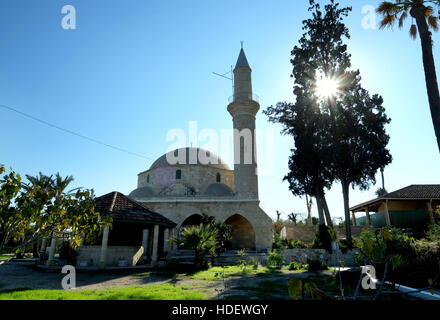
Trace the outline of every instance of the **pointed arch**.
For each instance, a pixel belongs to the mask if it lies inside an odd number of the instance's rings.
[[[256,237],[254,229],[251,223],[243,216],[238,214],[235,214],[226,219],[225,223],[230,225],[232,229],[232,237],[231,242],[230,249],[235,250],[239,250],[243,249],[254,250],[256,249]]]

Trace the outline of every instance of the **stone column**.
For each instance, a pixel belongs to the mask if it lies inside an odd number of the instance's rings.
[[[142,244],[144,251],[143,255],[144,259],[147,259],[148,253],[148,245],[149,235],[149,231],[148,229],[144,229],[143,232],[143,237]]]
[[[47,249],[49,250],[49,254],[48,259],[46,264],[48,267],[52,267],[54,264],[54,257],[56,248],[56,244],[57,240],[55,235],[53,235],[51,241],[51,246]]]
[[[387,226],[391,226],[391,224],[389,212],[388,200],[386,200],[385,205],[385,217]]]
[[[105,268],[106,264],[107,252],[108,244],[109,228],[107,225],[104,229],[102,241],[101,250],[100,255],[99,268]]]
[[[153,246],[151,266],[153,266],[153,267],[157,265],[158,258],[158,254],[159,236],[159,225],[155,225],[154,227],[153,236]]]
[[[366,213],[366,223],[369,227],[371,224],[371,223],[369,211],[368,206],[366,209],[365,207]]]
[[[433,213],[432,204],[432,200],[429,200],[427,204],[428,212],[431,225],[432,224],[436,223],[435,222],[434,216]]]
[[[352,220],[353,226],[356,226],[356,219],[355,212],[352,212]]]
[[[164,231],[164,239],[163,250],[164,252],[168,252],[168,250],[169,246],[168,241],[170,237],[170,229],[168,228],[167,227]]]
[[[168,261],[171,257],[173,249],[173,243],[168,241],[168,244],[167,249],[168,247],[167,255],[167,259]],[[168,231],[168,240],[169,240],[173,237],[174,233],[174,229],[173,228],[169,228]]]

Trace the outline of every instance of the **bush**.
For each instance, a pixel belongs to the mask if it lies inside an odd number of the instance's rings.
[[[306,267],[307,271],[312,272],[317,272],[321,271],[328,270],[328,267],[326,263],[316,259],[311,260],[310,258],[309,260],[308,258]]]
[[[436,242],[440,242],[440,224],[438,223],[434,224],[432,224],[429,228],[426,234],[427,238],[431,241]]]
[[[71,246],[69,242],[63,242],[60,249],[59,254],[59,259],[61,260],[65,260],[68,264],[76,266],[76,261],[78,254],[75,249]]]
[[[305,243],[300,240],[294,241],[296,240],[292,240],[292,241],[288,243],[288,248],[291,249],[299,249],[306,248],[308,247],[306,243]]]
[[[273,250],[280,250],[286,248],[288,244],[287,241],[288,243],[287,239],[282,239],[279,234],[275,233],[274,238],[274,239],[272,247]]]
[[[333,251],[332,250],[331,244],[335,239],[336,238],[334,232],[331,228],[324,225],[319,225],[318,231],[315,234],[314,240],[312,246],[312,248],[317,249],[324,249],[329,252]]]
[[[274,250],[270,252],[268,259],[268,267],[270,268],[277,269],[281,269],[282,265],[284,262],[284,257],[280,252],[279,250]]]
[[[291,262],[288,266],[288,270],[293,271],[298,271],[303,270],[307,268],[307,265],[302,264],[297,262]]]

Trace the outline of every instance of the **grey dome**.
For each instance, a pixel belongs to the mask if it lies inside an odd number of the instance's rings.
[[[208,186],[204,193],[204,195],[217,196],[232,196],[233,194],[233,192],[231,188],[226,185],[222,183],[216,183]]]
[[[183,165],[187,164],[192,165],[199,165],[212,167],[220,169],[231,170],[224,160],[223,161],[220,157],[209,151],[201,148],[192,148],[186,147],[188,148],[183,148],[174,150],[165,154],[160,157],[151,165],[150,170],[155,168],[171,166],[167,160],[167,155],[170,155],[174,157],[178,156],[178,152],[186,152],[186,159],[185,163],[177,163],[174,165]],[[200,162],[199,155],[200,152],[209,156],[211,162],[206,164]],[[190,155],[195,154],[197,159],[197,163],[190,163]]]
[[[154,196],[154,192],[152,188],[147,186],[143,187],[141,187],[134,190],[129,194],[129,197],[137,198],[142,197],[149,197]]]

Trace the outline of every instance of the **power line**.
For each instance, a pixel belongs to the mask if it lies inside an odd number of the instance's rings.
[[[131,151],[112,145],[106,143],[96,139],[92,138],[64,128],[41,119],[6,105],[0,104],[0,107],[14,112],[31,119],[35,121],[39,122],[48,126],[70,134],[92,142],[111,148],[115,150],[133,155],[148,160],[153,161],[153,159]]]

